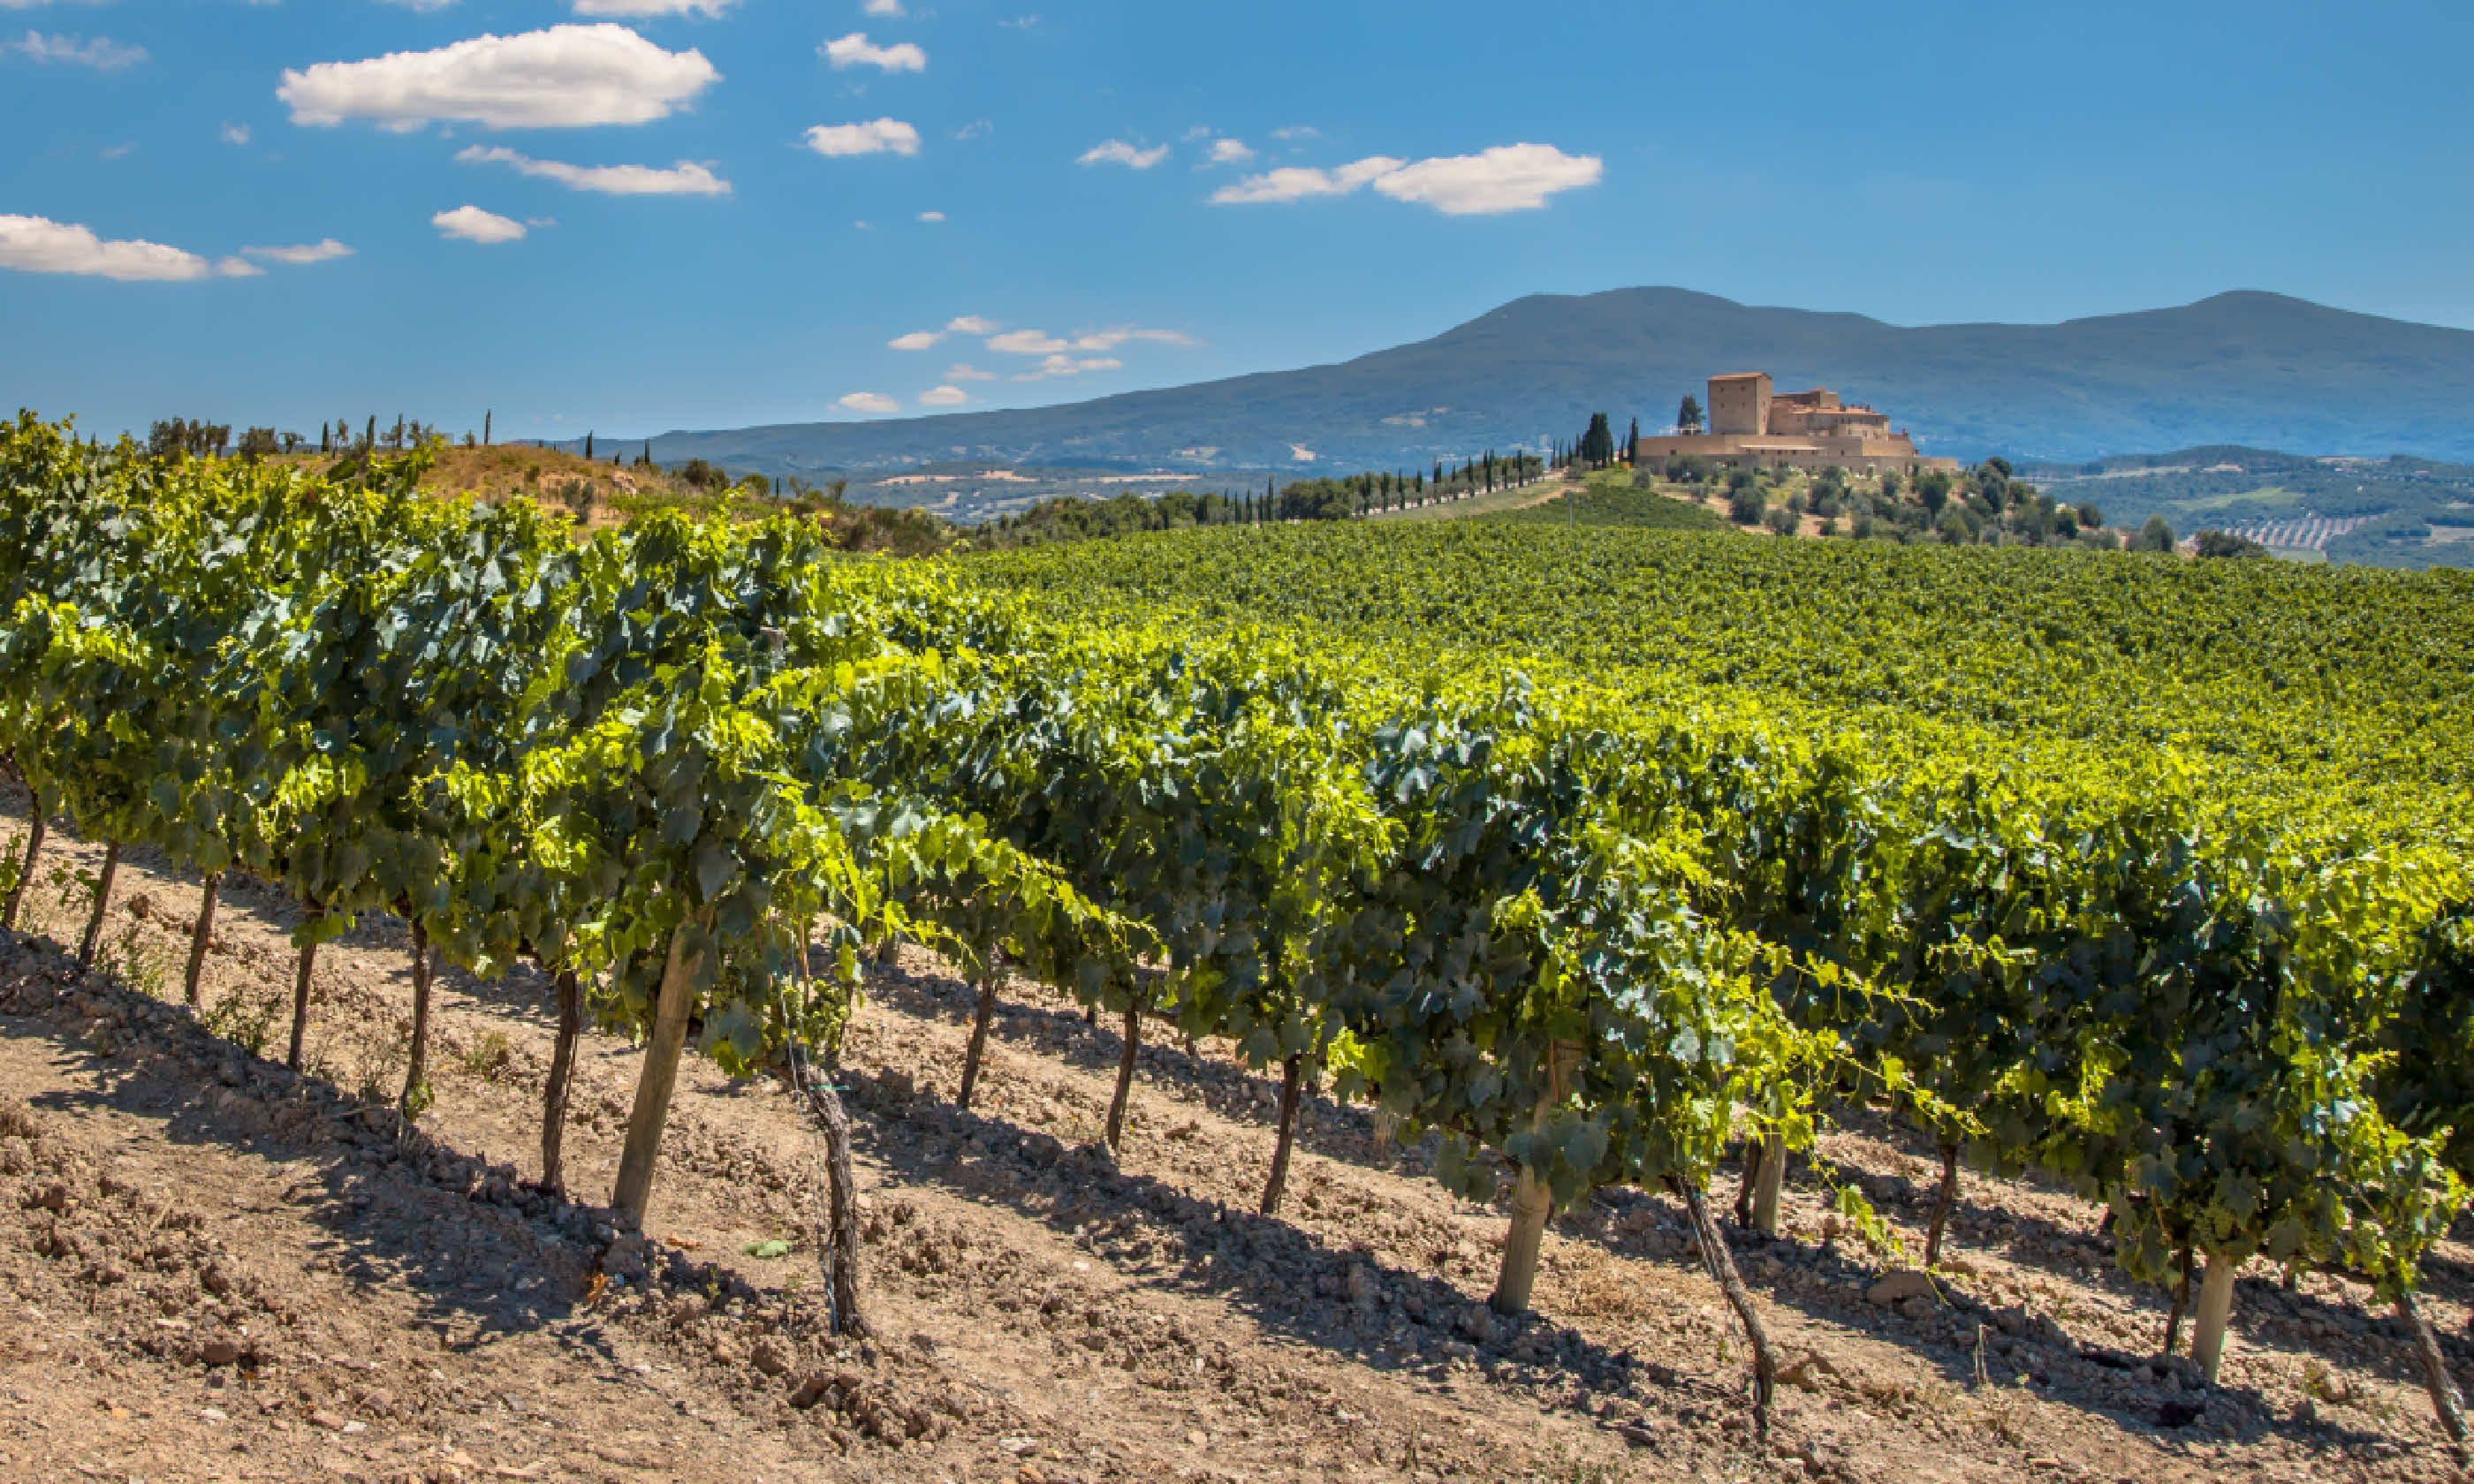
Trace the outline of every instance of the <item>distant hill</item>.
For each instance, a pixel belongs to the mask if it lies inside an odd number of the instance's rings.
[[[2207,528],[2224,529],[2262,541],[2281,557],[2401,567],[2474,566],[2474,467],[2402,456],[2379,460],[2304,456],[2240,446],[2214,445],[2160,454],[2119,456],[2075,465],[2022,464],[2019,472],[2063,502],[2097,504],[2111,524],[2127,530],[2156,514],[2185,536]]]
[[[2035,325],[1976,324],[1901,327],[1856,315],[1756,307],[1676,288],[1633,288],[1592,295],[1526,297],[1428,340],[1330,365],[1110,396],[1078,404],[861,423],[808,423],[659,435],[653,452],[666,465],[693,457],[774,474],[877,470],[946,459],[1193,472],[1413,467],[1579,432],[1593,410],[1657,426],[1714,371],[1767,370],[1786,388],[1826,385],[1884,409],[1929,452],[1971,460],[1990,455],[2080,463],[2139,449],[2218,444],[2474,459],[2474,333],[2361,315],[2263,292],[2229,292],[2187,306]]]

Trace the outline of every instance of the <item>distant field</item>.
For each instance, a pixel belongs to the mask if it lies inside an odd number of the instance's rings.
[[[1508,512],[1489,513],[1492,519],[1515,523],[1656,530],[1715,531],[1729,528],[1726,520],[1715,512],[1688,500],[1629,487],[1629,470],[1617,470],[1613,477],[1594,477],[1576,500],[1567,488],[1551,500]]]
[[[1815,727],[1849,723],[1888,737],[1920,725],[1983,729],[2010,747],[2079,765],[2151,755],[2160,744],[2241,780],[2278,775],[2400,820],[2424,815],[2474,780],[2474,593],[2464,575],[2029,548],[1819,539],[1786,540],[1611,527],[1564,531],[1544,507],[1534,515],[1396,527],[1371,522],[1184,531],[969,559],[981,579],[1147,617],[1181,610],[1201,621],[1300,625],[1314,634],[1452,650],[1489,666],[1570,670],[1595,682],[1811,708]]]

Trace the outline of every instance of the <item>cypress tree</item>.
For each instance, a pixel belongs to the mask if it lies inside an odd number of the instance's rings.
[[[594,434],[589,431],[585,444],[584,457],[587,462],[594,462]]]
[[[485,422],[482,440],[484,446],[489,446],[492,442],[492,412],[485,409]]]
[[[321,430],[321,454],[331,454],[330,424],[322,421]]]
[[[642,458],[642,467],[649,469],[652,466],[650,451],[649,439],[647,438],[644,443]]]
[[[363,441],[364,452],[374,453],[376,444],[376,417],[373,413],[368,419]]]

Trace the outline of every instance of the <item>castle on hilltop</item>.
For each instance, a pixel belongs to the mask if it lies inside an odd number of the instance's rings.
[[[1723,461],[1813,468],[1835,466],[1858,473],[1901,472],[1910,477],[1928,469],[1960,470],[1958,461],[1924,457],[1906,432],[1890,428],[1888,416],[1861,403],[1844,404],[1837,394],[1826,389],[1777,395],[1767,372],[1748,372],[1712,376],[1708,383],[1708,432],[1680,431],[1639,438],[1633,452],[1636,466],[1682,455]]]

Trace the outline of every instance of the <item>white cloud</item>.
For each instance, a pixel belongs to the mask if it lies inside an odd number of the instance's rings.
[[[384,0],[388,3],[423,13],[434,12],[451,7],[456,0]],[[266,3],[266,0],[245,0],[245,3],[255,4]]]
[[[1318,456],[1316,452],[1298,444],[1291,444],[1291,453],[1293,461],[1302,463],[1316,462]]]
[[[1387,156],[1372,156],[1332,169],[1282,167],[1224,186],[1209,198],[1215,203],[1262,203],[1351,194],[1369,186],[1394,200],[1429,205],[1448,215],[1492,214],[1542,207],[1554,193],[1597,183],[1604,172],[1599,156],[1565,155],[1554,146],[1524,144],[1494,147],[1476,155],[1406,161]]]
[[[1171,154],[1169,146],[1164,145],[1143,150],[1126,141],[1112,138],[1088,150],[1078,157],[1077,164],[1087,166],[1103,163],[1118,163],[1136,170],[1147,170],[1159,163]]]
[[[1071,343],[1048,335],[1043,331],[1025,329],[996,335],[987,341],[988,349],[1002,353],[1034,355],[1059,353],[1073,348]]]
[[[941,224],[947,220],[944,212],[933,210],[918,212],[917,219],[920,223],[932,224]]]
[[[304,70],[286,69],[277,96],[290,107],[295,124],[327,126],[365,118],[392,131],[408,132],[437,120],[471,121],[497,129],[643,124],[682,109],[721,76],[699,51],[667,52],[623,26],[605,24],[565,25],[511,36],[486,35],[428,52],[397,53],[358,61],[317,63]]]
[[[1255,157],[1256,152],[1236,138],[1220,138],[1213,143],[1208,161],[1215,164],[1249,162]]]
[[[223,142],[236,146],[246,146],[252,141],[253,132],[249,126],[228,124],[221,127],[220,135]]]
[[[36,62],[80,65],[107,72],[124,70],[149,60],[149,53],[141,46],[120,44],[104,37],[85,38],[57,35],[48,36],[30,30],[20,41],[0,41],[0,54],[15,53]]]
[[[289,265],[305,265],[353,255],[354,250],[330,236],[316,244],[274,247],[244,247],[240,251],[246,256]]]
[[[92,275],[123,280],[188,280],[208,277],[214,270],[205,257],[182,250],[143,240],[106,240],[83,225],[58,223],[42,217],[0,215],[0,267],[25,272]]]
[[[869,414],[891,414],[902,410],[899,401],[891,396],[870,392],[860,392],[844,395],[837,400],[837,405],[849,411]]]
[[[1374,180],[1374,190],[1393,199],[1429,205],[1447,215],[1491,214],[1542,208],[1553,193],[1598,184],[1603,175],[1603,161],[1595,156],[1568,156],[1553,146],[1521,143],[1492,148],[1476,155],[1420,160]]]
[[[854,32],[839,38],[829,40],[819,48],[819,53],[837,70],[861,65],[872,65],[887,72],[921,72],[927,67],[927,53],[914,43],[905,42],[881,47],[870,42],[864,33]]]
[[[1086,372],[1118,370],[1124,365],[1121,360],[1109,357],[1076,358],[1062,354],[1051,354],[1044,358],[1035,370],[1013,376],[1014,381],[1023,382],[1079,375]]]
[[[863,12],[871,16],[889,17],[902,17],[906,12],[902,0],[864,0]]]
[[[888,117],[871,121],[834,126],[813,126],[804,136],[807,147],[821,155],[835,157],[887,153],[914,156],[919,151],[919,134],[913,126]]]
[[[487,211],[474,205],[468,204],[452,210],[441,212],[431,218],[432,225],[448,237],[481,244],[496,244],[519,240],[526,235],[527,229],[523,224]]]
[[[1311,126],[1290,126],[1273,131],[1273,137],[1284,141],[1293,141],[1298,139],[1320,137],[1319,130]]]
[[[227,256],[215,262],[213,271],[217,276],[239,277],[263,276],[264,269],[239,256]]]
[[[710,18],[718,17],[734,4],[736,0],[573,0],[572,11],[579,15],[623,17],[652,17],[687,14],[697,14]],[[452,3],[452,0],[426,0],[431,4]]]
[[[1214,204],[1275,203],[1351,194],[1388,173],[1402,168],[1406,162],[1390,156],[1371,156],[1332,170],[1305,167],[1281,167],[1222,187],[1209,198]]]
[[[918,351],[932,348],[943,340],[944,335],[932,331],[919,331],[905,334],[894,338],[887,343],[889,348],[906,351]]]
[[[968,393],[955,385],[940,385],[921,395],[918,399],[923,406],[958,406],[968,403],[971,399]]]
[[[1190,347],[1200,343],[1176,331],[1128,327],[1122,327],[1078,335],[1070,340],[1055,337],[1036,329],[1023,329],[991,336],[986,342],[989,350],[1009,354],[1059,356],[1072,351],[1105,352],[1135,341]]]
[[[969,335],[988,335],[998,332],[999,325],[994,322],[979,316],[965,315],[950,321],[945,328],[948,333]]]
[[[460,151],[453,158],[463,163],[504,163],[525,176],[555,180],[572,189],[617,195],[692,195],[722,196],[732,194],[732,184],[715,175],[706,165],[684,160],[669,168],[631,165],[584,167],[553,160],[535,159],[507,148],[472,146]]]
[[[951,382],[975,381],[989,381],[997,379],[996,373],[978,369],[966,363],[957,363],[946,371],[946,381]]]

